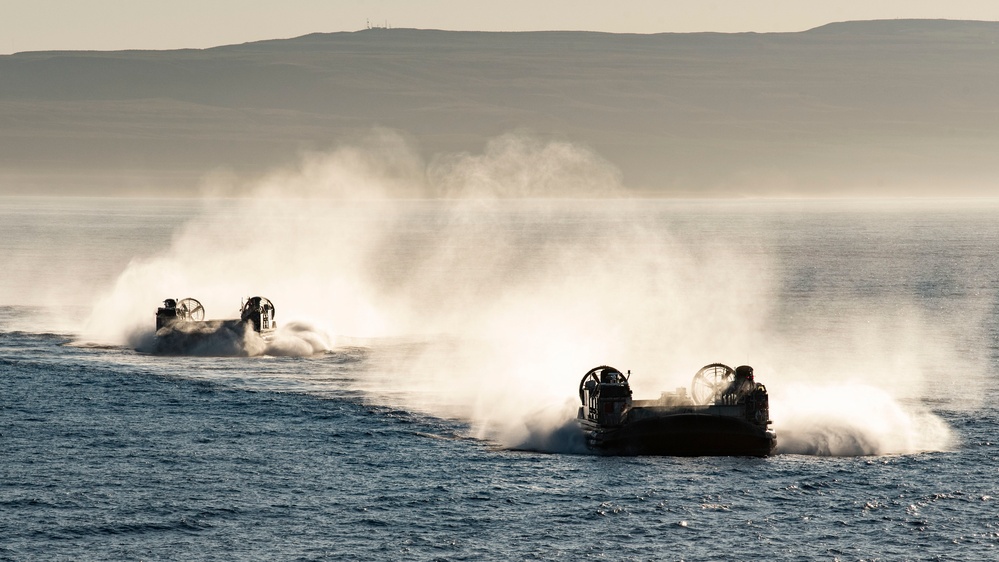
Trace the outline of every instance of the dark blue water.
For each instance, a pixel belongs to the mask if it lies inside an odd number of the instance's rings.
[[[886,439],[891,443],[853,454],[807,454],[786,448],[771,458],[620,458],[515,449],[485,410],[504,395],[487,381],[459,392],[433,376],[423,363],[426,347],[447,347],[454,364],[441,367],[455,386],[468,386],[467,355],[494,356],[480,340],[455,353],[465,340],[446,336],[340,338],[325,351],[300,357],[164,357],[142,354],[121,343],[88,344],[79,332],[47,329],[39,318],[87,318],[90,308],[23,306],[6,293],[0,312],[0,558],[15,560],[412,559],[808,560],[995,559],[999,545],[999,460],[995,338],[999,292],[992,262],[996,232],[989,209],[818,212],[807,209],[754,211],[708,208],[659,210],[656,220],[699,260],[722,244],[732,248],[732,236],[709,225],[742,221],[739,251],[777,262],[761,273],[777,281],[754,295],[776,294],[763,329],[795,365],[812,365],[813,341],[853,353],[854,364],[795,377],[760,351],[757,374],[774,395],[773,411],[779,435],[797,431],[807,439]],[[858,380],[882,389],[909,384],[880,402],[880,394],[857,396],[882,409],[858,413],[866,425],[898,421],[887,412],[897,408],[905,421],[928,416],[952,433],[948,440],[921,440],[898,428],[858,430],[820,414],[830,394],[797,404],[781,398],[780,387],[817,383],[856,366],[874,365]],[[579,363],[551,376],[569,400],[588,363]],[[530,368],[533,346],[523,345],[518,360],[539,389],[544,377]],[[824,429],[810,432],[785,422],[792,418]],[[148,250],[171,242],[149,235]],[[881,353],[859,359],[874,341]],[[884,325],[864,314],[875,308]]]

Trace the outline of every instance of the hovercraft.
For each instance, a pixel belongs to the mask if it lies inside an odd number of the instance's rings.
[[[579,393],[581,403],[577,418],[589,448],[602,454],[617,455],[722,456],[766,456],[772,453],[776,444],[776,434],[770,427],[768,394],[764,385],[754,381],[753,368],[745,365],[734,369],[720,363],[712,363],[698,370],[692,381],[690,394],[682,387],[673,392],[663,392],[658,399],[633,400],[628,376],[611,366],[599,366],[587,372],[580,382]]]
[[[270,336],[276,328],[275,315],[275,307],[269,299],[263,297],[256,296],[246,299],[241,305],[240,319],[205,320],[205,309],[199,301],[193,298],[175,299],[166,299],[156,312],[156,332],[158,336],[167,331],[195,332],[205,328],[214,329],[221,327],[240,332],[250,329],[264,337]]]

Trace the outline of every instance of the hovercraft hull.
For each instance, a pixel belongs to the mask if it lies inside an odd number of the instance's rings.
[[[590,422],[580,421],[585,434],[588,446],[601,454],[614,455],[712,456],[769,456],[776,446],[776,437],[774,432],[737,418],[703,413],[678,413],[638,420],[613,428],[601,427]]]
[[[185,321],[175,322],[158,329],[149,347],[142,350],[160,355],[246,356],[254,346],[262,348],[272,338],[273,330],[257,332],[249,321],[245,322],[234,319],[221,320]]]

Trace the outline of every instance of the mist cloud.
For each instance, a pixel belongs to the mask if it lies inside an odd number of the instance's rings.
[[[940,364],[962,363],[949,339],[956,327],[937,324],[913,311],[885,312],[876,304],[865,314],[842,317],[835,331],[818,324],[787,328],[776,323],[780,294],[779,265],[765,242],[723,225],[704,239],[689,239],[675,223],[676,207],[651,208],[645,201],[623,198],[619,171],[585,147],[513,134],[493,139],[480,154],[444,154],[425,162],[406,138],[381,129],[359,145],[305,155],[296,168],[276,171],[257,182],[249,198],[205,200],[205,213],[180,227],[166,253],[132,262],[98,303],[88,325],[87,338],[121,344],[150,337],[153,311],[162,298],[193,296],[205,305],[210,319],[234,315],[243,296],[264,295],[276,304],[281,331],[269,346],[243,346],[246,355],[310,355],[335,347],[338,337],[378,342],[391,337],[410,342],[406,352],[373,360],[364,376],[345,381],[369,400],[468,421],[474,435],[507,447],[578,453],[572,422],[578,378],[593,365],[610,364],[632,372],[636,397],[654,397],[661,391],[687,385],[697,368],[715,361],[752,364],[770,389],[780,451],[807,454],[878,454],[944,450],[955,443],[942,420],[922,405],[927,378],[939,373]],[[837,392],[850,409],[828,411],[819,397],[830,394],[829,373],[839,374]],[[890,366],[904,364],[905,384],[885,378]],[[870,321],[892,315],[905,329]],[[937,355],[913,352],[936,341]],[[222,184],[207,191],[219,195],[232,187]],[[980,369],[974,359],[963,359],[969,371]]]

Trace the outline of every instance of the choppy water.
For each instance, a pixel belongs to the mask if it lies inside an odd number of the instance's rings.
[[[0,299],[0,558],[16,560],[149,559],[446,559],[744,560],[749,559],[995,559],[999,542],[996,347],[999,284],[994,258],[999,240],[999,203],[612,203],[474,206],[410,203],[360,211],[323,207],[313,215],[279,207],[276,230],[224,239],[217,233],[246,217],[238,203],[213,210],[191,202],[10,199],[0,201],[0,257],[8,265]],[[715,361],[752,364],[770,392],[781,449],[773,458],[607,458],[583,454],[554,420],[571,409],[579,376],[600,362],[631,370],[637,398],[685,382],[698,366]],[[134,351],[160,298],[202,295],[259,291],[276,302],[279,322],[310,333],[308,352],[245,357],[155,356]],[[254,288],[212,264],[249,253],[281,268]],[[138,327],[116,333],[99,320],[109,315]],[[279,231],[296,231],[272,246]]]

